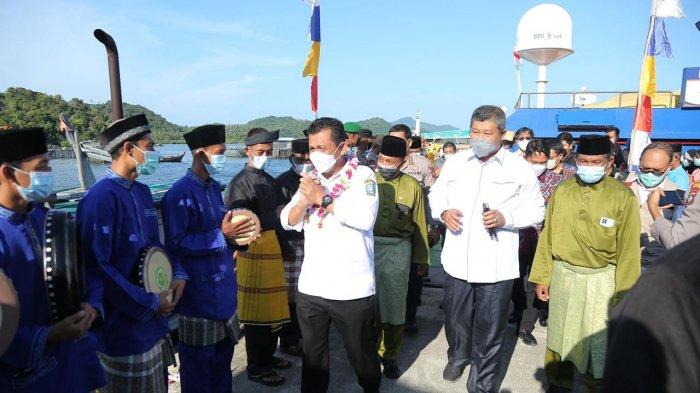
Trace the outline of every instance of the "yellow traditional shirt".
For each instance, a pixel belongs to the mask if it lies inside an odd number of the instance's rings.
[[[374,228],[374,236],[402,238],[410,240],[412,245],[412,255],[411,260],[413,264],[429,264],[429,251],[424,196],[421,185],[412,177],[406,174],[400,174],[397,178],[387,181],[377,173],[376,175],[379,198],[379,206],[377,218]]]
[[[561,260],[577,266],[592,268],[602,268],[610,264],[616,264],[615,283],[615,302],[627,290],[631,288],[640,275],[641,266],[639,249],[640,217],[638,203],[633,193],[621,183],[612,178],[606,176],[601,182],[591,185],[582,182],[576,177],[561,183],[551,196],[546,212],[544,228],[540,236],[529,280],[534,283],[549,285],[551,275],[553,260]]]

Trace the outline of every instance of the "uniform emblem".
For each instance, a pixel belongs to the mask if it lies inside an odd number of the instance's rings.
[[[376,184],[374,180],[370,178],[368,178],[365,182],[365,186],[366,194],[369,196],[375,196],[376,194]]]
[[[610,218],[602,217],[600,220],[599,224],[604,227],[608,228],[612,228],[614,226],[615,222],[616,221]]]

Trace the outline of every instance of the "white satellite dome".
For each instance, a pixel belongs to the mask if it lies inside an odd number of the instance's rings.
[[[557,4],[542,4],[529,9],[522,17],[517,28],[517,42],[515,49],[522,57],[532,63],[539,65],[547,65],[573,53],[572,42],[572,19],[566,10]]]

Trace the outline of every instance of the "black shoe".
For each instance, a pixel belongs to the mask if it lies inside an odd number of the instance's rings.
[[[300,343],[294,343],[296,344],[286,345],[281,345],[280,347],[280,351],[288,355],[298,357],[302,357],[303,353],[302,348]]]
[[[418,329],[416,323],[414,322],[410,322],[412,323],[406,323],[404,329],[406,334],[410,335],[414,335],[418,333]]]
[[[531,334],[533,333],[524,330],[519,332],[519,336],[523,343],[529,346],[536,346],[537,342],[536,338]]]
[[[380,359],[383,367],[383,372],[384,376],[390,379],[398,379],[400,375],[400,371],[395,361],[388,359]]]
[[[548,325],[548,318],[544,317],[540,317],[539,320],[539,325],[543,327],[547,327]]]
[[[459,380],[463,373],[464,369],[464,368],[455,367],[448,363],[445,367],[443,371],[443,379],[450,382],[455,382]]]

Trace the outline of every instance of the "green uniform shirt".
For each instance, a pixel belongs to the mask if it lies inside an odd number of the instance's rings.
[[[639,247],[640,217],[638,203],[633,193],[621,183],[607,176],[601,181],[593,185],[588,185],[574,178],[565,181],[557,187],[551,197],[547,207],[543,231],[540,235],[529,281],[549,286],[553,260],[561,260],[577,266],[592,268],[601,268],[611,264],[616,264],[615,287],[615,302],[626,291],[631,288],[640,275],[641,270]]]
[[[379,192],[378,196],[379,202],[378,216],[374,227],[374,236],[393,237],[409,239],[412,245],[412,254],[411,261],[415,264],[429,264],[429,253],[424,195],[421,185],[412,177],[402,173],[396,178],[387,182],[382,176],[377,173],[376,177]]]

